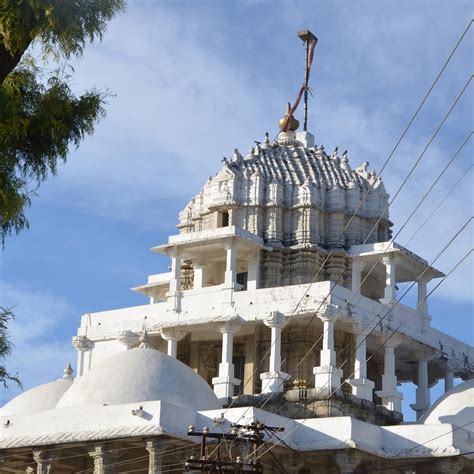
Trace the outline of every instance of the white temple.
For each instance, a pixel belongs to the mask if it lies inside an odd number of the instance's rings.
[[[235,150],[231,160],[225,160],[221,170],[209,179],[179,215],[178,234],[152,250],[172,259],[170,272],[152,275],[133,290],[150,298],[145,305],[83,315],[73,345],[79,351],[75,379],[69,366],[61,379],[28,390],[4,405],[0,412],[0,471],[37,473],[184,472],[185,461],[192,455],[199,457],[199,438],[186,435],[190,425],[213,432],[229,432],[232,423],[243,424],[258,420],[268,425],[285,428],[275,436],[266,435],[258,453],[263,472],[312,473],[340,472],[441,473],[473,472],[474,465],[474,417],[473,348],[432,327],[426,296],[428,282],[444,275],[423,259],[391,239],[387,192],[381,179],[364,164],[353,169],[346,153],[328,155],[309,132],[297,132],[293,120],[289,131],[281,132],[275,142],[257,143],[245,157]],[[403,423],[399,383],[415,383],[417,423]],[[402,287],[414,283],[418,289],[418,304],[414,309],[404,305]],[[439,380],[444,378],[446,394],[431,406],[430,389]],[[453,387],[455,377],[466,381]]]

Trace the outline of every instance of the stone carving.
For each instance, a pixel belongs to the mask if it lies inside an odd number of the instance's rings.
[[[72,339],[72,344],[75,349],[80,352],[84,352],[90,350],[94,347],[94,343],[85,336],[74,336]]]

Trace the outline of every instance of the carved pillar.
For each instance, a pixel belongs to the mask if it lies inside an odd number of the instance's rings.
[[[230,242],[223,244],[223,246],[226,251],[226,266],[224,282],[224,287],[233,289],[235,287],[236,277],[236,247],[235,243],[233,239],[232,238]]]
[[[146,440],[146,448],[149,453],[149,461],[148,474],[160,474],[162,471],[164,458],[164,454],[166,446],[166,442],[162,440]]]
[[[182,260],[180,252],[178,250],[174,250],[170,253],[172,262],[171,269],[171,279],[169,288],[169,292],[167,294],[167,299],[169,306],[169,311],[180,312],[181,310],[181,300],[182,296],[181,289],[181,260]]]
[[[361,277],[362,271],[364,267],[363,263],[357,260],[353,259],[352,264],[352,292],[357,295],[361,294]]]
[[[247,290],[255,290],[259,288],[260,272],[260,251],[255,251],[257,252],[253,252],[249,255],[248,264],[248,273]]]
[[[448,369],[445,373],[444,388],[445,393],[450,390],[454,387],[454,373],[453,371]]]
[[[93,349],[94,345],[93,341],[89,340],[86,336],[76,336],[72,338],[72,344],[74,348],[78,351],[77,372],[77,376],[80,377],[81,376],[90,369],[92,349]],[[89,354],[88,361],[86,361],[86,351]]]
[[[437,472],[444,474],[456,474],[462,471],[463,467],[463,463],[461,459],[439,459],[436,463]]]
[[[204,272],[203,267],[201,263],[196,261],[193,261],[194,276],[193,287],[194,289],[198,289],[203,288],[204,276]]]
[[[386,280],[384,292],[384,297],[380,300],[383,304],[390,305],[394,303],[396,296],[396,291],[395,287],[396,283],[396,259],[392,256],[382,256],[382,261],[385,266],[386,272]]]
[[[262,393],[279,392],[283,392],[284,381],[289,379],[290,375],[281,371],[281,331],[287,322],[287,318],[282,314],[274,310],[264,321],[264,324],[270,328],[271,328],[271,349],[269,367],[269,371],[259,374],[262,381]]]
[[[416,412],[417,421],[430,406],[430,392],[428,382],[428,362],[432,354],[418,353],[416,354],[418,361],[418,372],[416,394],[416,403],[409,406]]]
[[[364,400],[373,401],[373,390],[375,386],[374,382],[368,379],[367,380],[366,347],[366,338],[370,331],[370,327],[369,326],[357,324],[352,328],[355,335],[355,345],[354,378],[349,380],[349,382],[352,387],[352,394]]]
[[[172,356],[170,357],[177,358],[177,352],[178,342],[183,339],[186,334],[184,331],[181,331],[174,328],[167,328],[161,330],[161,337],[167,341],[167,355]]]
[[[385,347],[384,362],[384,373],[382,376],[382,390],[375,392],[382,400],[382,405],[388,409],[394,411],[401,412],[401,403],[403,398],[403,394],[397,391],[397,377],[395,373],[395,347],[399,345],[400,341],[397,337],[392,337],[384,342]]]
[[[322,315],[318,315],[323,322],[323,346],[320,352],[320,366],[312,368],[315,376],[315,389],[320,393],[326,393],[330,394],[334,389],[339,389],[342,375],[342,370],[337,368],[336,361],[336,354],[334,350],[334,320],[337,314],[337,307],[327,304]]]
[[[93,474],[112,474],[116,470],[112,467],[114,455],[111,448],[107,446],[107,448],[102,445],[96,445],[91,447],[88,452],[94,463],[94,469]]]
[[[235,322],[228,322],[219,328],[219,330],[222,334],[222,361],[219,365],[219,376],[212,379],[214,387],[214,391],[218,398],[224,398],[234,396],[234,387],[240,385],[240,380],[235,378],[234,377],[234,366],[232,362],[233,348],[233,335],[239,330],[241,325]]]
[[[33,450],[33,459],[36,464],[36,474],[49,474],[55,457],[58,451],[52,451],[37,449],[39,450]]]
[[[428,331],[430,327],[431,323],[431,318],[428,312],[427,291],[427,285],[429,278],[424,277],[420,277],[417,284],[418,294],[418,299],[417,310],[420,316],[421,322],[421,331]]]
[[[134,333],[133,331],[127,330],[119,333],[117,340],[126,346],[127,350],[128,350],[137,346],[138,346],[139,342],[139,338],[138,334]]]
[[[361,461],[361,457],[358,453],[354,452],[346,451],[338,451],[334,457],[335,462],[339,468],[339,472],[342,474],[348,474],[353,473],[355,468],[358,466]]]

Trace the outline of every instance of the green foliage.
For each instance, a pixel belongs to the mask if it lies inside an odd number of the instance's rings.
[[[9,74],[0,89],[0,234],[3,239],[10,231],[18,232],[28,224],[23,211],[30,203],[30,195],[49,174],[56,174],[58,163],[66,160],[70,144],[78,147],[85,135],[93,132],[95,122],[106,113],[103,107],[106,95],[94,90],[89,91],[78,97],[74,95],[66,81],[61,79],[58,74],[50,76],[45,84],[40,81],[41,76],[36,66],[23,64]]]
[[[11,309],[0,307],[0,359],[5,359],[11,352],[12,348],[12,344],[9,339],[8,334],[8,324],[14,317]],[[0,363],[0,384],[1,382],[6,389],[9,382],[13,382],[21,387],[21,383],[17,375],[13,375],[9,373],[4,365]]]
[[[124,9],[124,0],[0,0],[0,240],[4,246],[6,237],[28,227],[25,209],[30,205],[32,197],[42,181],[57,172],[58,164],[66,160],[70,146],[78,147],[85,135],[93,133],[95,123],[105,115],[104,106],[108,94],[92,89],[77,97],[72,91],[67,77],[59,70],[46,76],[31,57],[24,57],[29,44],[36,43],[40,45],[45,57],[66,60],[72,56],[81,56],[86,43],[102,38],[107,22]]]
[[[124,0],[0,0],[0,34],[3,38],[3,45],[12,55],[25,50],[32,41],[38,40],[46,52],[55,52],[68,58],[72,55],[81,55],[87,41],[92,42],[97,38],[101,39],[105,31],[107,22],[124,9]]]
[[[107,94],[93,89],[77,97],[73,92],[65,75],[59,70],[45,76],[32,58],[25,57],[28,47],[35,42],[41,47],[44,59],[52,56],[54,60],[67,60],[73,56],[81,56],[86,43],[102,38],[107,22],[124,9],[124,0],[0,0],[0,240],[3,246],[6,237],[28,227],[25,211],[39,186],[50,174],[57,174],[58,164],[66,160],[70,146],[78,147],[85,135],[93,133],[95,124],[105,113],[104,107]],[[14,316],[10,309],[0,308],[0,360],[10,354],[12,348],[7,329],[8,323]],[[0,363],[0,381],[6,388],[9,381],[21,384],[16,375],[11,375],[4,366]]]

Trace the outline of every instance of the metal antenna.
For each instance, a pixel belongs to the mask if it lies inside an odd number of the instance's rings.
[[[308,108],[308,95],[309,87],[308,87],[310,72],[311,65],[313,57],[314,49],[318,40],[318,38],[308,30],[298,32],[298,36],[305,44],[305,69],[304,92],[304,123],[303,130],[307,132]]]

